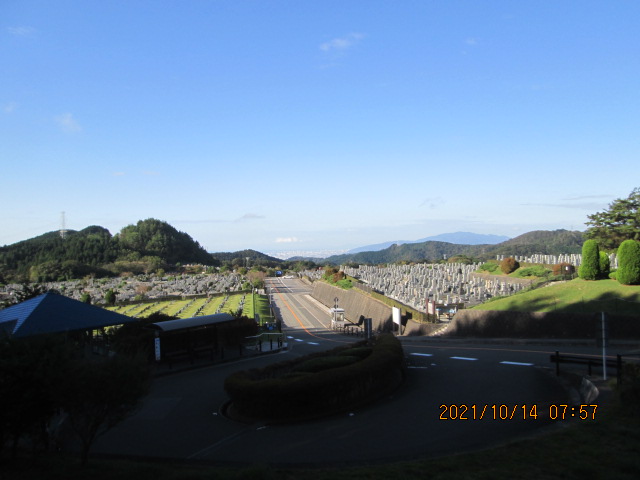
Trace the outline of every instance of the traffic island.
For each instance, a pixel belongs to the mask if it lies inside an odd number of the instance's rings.
[[[270,423],[294,422],[315,419],[350,410],[380,398],[399,386],[403,379],[404,356],[401,344],[392,334],[382,334],[368,342],[364,341],[268,366],[264,368],[247,370],[234,373],[225,380],[224,388],[230,399],[224,413],[231,418],[246,422],[260,421]]]

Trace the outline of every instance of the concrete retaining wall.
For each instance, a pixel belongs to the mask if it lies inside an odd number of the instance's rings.
[[[492,311],[472,310],[459,310],[443,335],[448,336],[498,338],[568,338],[597,339],[601,331],[601,313],[539,312]],[[631,317],[607,314],[608,336],[612,339],[635,339],[640,338],[640,319],[636,317]]]
[[[403,328],[403,336],[427,336],[431,335],[443,327],[439,324],[427,323],[420,323],[410,319],[409,318]]]
[[[371,318],[374,332],[388,332],[392,331],[392,315],[390,307],[353,289],[347,290],[332,286],[323,282],[315,281],[313,285],[312,297],[319,301],[329,308],[334,307],[334,300],[337,296],[339,308],[343,308],[347,319],[357,324],[360,314],[367,318]]]

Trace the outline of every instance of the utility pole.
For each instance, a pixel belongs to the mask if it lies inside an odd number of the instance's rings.
[[[602,334],[602,351],[603,373],[603,380],[607,381],[607,375],[606,354],[606,343],[607,339],[606,336],[605,317],[605,313],[601,311]]]

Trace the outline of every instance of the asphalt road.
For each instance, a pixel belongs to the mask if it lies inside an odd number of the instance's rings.
[[[242,424],[223,416],[223,407],[228,399],[222,387],[225,378],[235,371],[259,366],[358,340],[328,330],[329,318],[326,308],[311,298],[307,287],[299,280],[279,279],[272,285],[273,299],[283,320],[289,349],[284,352],[180,373],[156,379],[140,410],[98,440],[92,451],[97,453],[198,460],[219,463],[248,463],[290,465],[329,465],[372,463],[441,455],[482,448],[558,426],[549,419],[549,404],[571,404],[567,392],[555,377],[548,355],[558,348],[552,345],[481,345],[435,339],[412,338],[402,340],[409,365],[406,381],[392,394],[372,404],[325,419],[289,425]],[[584,347],[562,347],[563,351],[580,350]]]

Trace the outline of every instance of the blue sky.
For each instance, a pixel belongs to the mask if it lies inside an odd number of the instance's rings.
[[[2,167],[0,246],[59,229],[62,211],[71,230],[101,224],[114,234],[127,225],[152,216],[188,233],[210,251],[346,249],[396,239],[411,240],[458,230],[514,237],[532,230],[584,229],[587,217],[640,186],[640,68],[639,1],[304,1],[185,0],[181,1],[1,0],[0,7],[0,160]]]

